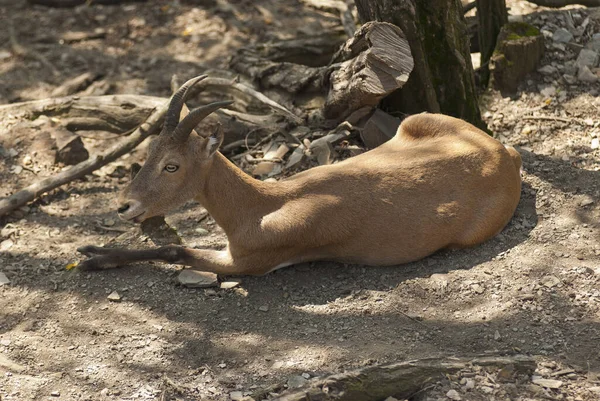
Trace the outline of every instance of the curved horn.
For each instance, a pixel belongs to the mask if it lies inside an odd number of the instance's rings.
[[[165,118],[164,128],[165,132],[170,133],[174,131],[179,123],[181,110],[191,87],[208,77],[206,75],[202,75],[191,79],[186,82],[172,95]]]
[[[215,102],[192,110],[179,124],[176,128],[173,134],[174,137],[180,140],[185,140],[190,134],[193,129],[206,117],[220,108],[230,105],[235,102],[230,100],[228,101]]]

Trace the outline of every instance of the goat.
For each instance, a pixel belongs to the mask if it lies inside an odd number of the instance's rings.
[[[193,131],[202,119],[232,101],[216,102],[194,109],[180,121],[180,113],[190,88],[207,76],[190,79],[172,96],[161,133],[150,145],[146,163],[120,197],[119,215],[124,220],[140,222],[153,216],[161,215],[191,199],[199,201],[227,235],[228,245],[224,250],[190,249],[175,244],[148,250],[111,249],[93,246],[78,249],[89,258],[78,265],[82,270],[110,268],[134,262],[153,260],[179,264],[224,275],[261,275],[282,267],[302,262],[323,260],[366,265],[397,265],[421,259],[441,249],[470,247],[492,238],[509,222],[519,202],[521,189],[521,157],[514,148],[505,146],[474,126],[459,119],[439,114],[419,114],[405,118],[392,139],[377,148],[335,164],[316,167],[277,182],[262,182],[244,173],[218,151],[224,135],[220,128],[216,132],[199,134]]]

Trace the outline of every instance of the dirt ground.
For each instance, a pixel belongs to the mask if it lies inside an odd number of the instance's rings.
[[[475,371],[435,382],[420,398],[432,400],[454,399],[455,393],[464,400],[600,400],[600,151],[593,140],[600,137],[600,83],[565,82],[564,67],[577,57],[574,48],[557,46],[549,35],[543,64],[556,67],[554,72],[531,74],[512,98],[491,91],[481,97],[484,119],[502,142],[516,146],[524,159],[522,200],[512,221],[498,237],[473,249],[441,252],[416,263],[386,268],[317,263],[294,266],[260,277],[242,277],[241,285],[232,289],[190,289],[177,285],[178,266],[147,264],[91,274],[65,270],[66,265],[80,259],[75,248],[85,244],[104,244],[135,226],[117,219],[113,200],[129,179],[112,172],[144,158],[144,147],[84,179],[73,182],[12,214],[1,226],[0,270],[11,282],[0,287],[0,400],[230,400],[282,383],[292,386],[302,380],[373,364],[427,357],[524,354],[534,356],[538,364],[536,375],[562,381],[557,389],[532,384],[530,377],[502,384],[495,372]],[[192,77],[210,68],[227,68],[228,57],[238,48],[251,43],[311,34],[339,26],[336,15],[312,10],[293,0],[228,3],[224,1],[166,2],[157,0],[113,6],[83,6],[72,9],[49,9],[20,1],[0,0],[0,104],[48,97],[62,82],[89,70],[103,75],[109,93],[129,93],[168,96],[170,76]],[[15,129],[19,121],[1,121],[0,126],[0,198],[61,168],[31,152],[41,128]],[[189,245],[224,245],[224,235],[209,217],[198,224],[203,208],[191,203],[166,218]],[[512,11],[548,32],[567,25],[569,18],[579,27],[595,9],[544,10],[523,2],[509,2]],[[71,42],[62,39],[67,32],[91,32],[105,30],[102,38]],[[110,139],[85,139],[91,153],[102,150]],[[596,31],[588,29],[574,40],[584,45]],[[10,36],[30,53],[15,56]],[[117,290],[122,302],[112,302],[106,297]]]

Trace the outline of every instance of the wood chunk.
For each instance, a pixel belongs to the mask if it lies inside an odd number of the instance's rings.
[[[85,147],[82,140],[78,135],[74,134],[66,129],[61,127],[58,127],[51,132],[51,135],[56,142],[57,149],[55,159],[55,163],[62,163],[66,165],[74,165],[86,160],[89,158],[89,153]]]
[[[377,22],[368,22],[358,30],[353,38],[347,41],[339,55],[344,60],[338,70],[333,72],[330,77],[331,87],[323,112],[325,118],[338,121],[342,121],[353,112],[365,106],[375,107],[380,100],[392,92],[400,88],[406,83],[414,65],[410,47],[405,35],[400,28],[392,24]]]
[[[366,146],[371,149],[375,148],[391,139],[396,133],[401,122],[401,120],[377,108],[375,111],[366,123],[363,129],[360,133],[361,138]]]
[[[512,93],[516,91],[518,85],[527,74],[536,70],[544,53],[544,40],[543,36],[538,29],[526,23],[515,22],[506,24],[502,29],[498,38],[496,48],[490,60],[490,69],[492,76],[492,84],[499,90]]]

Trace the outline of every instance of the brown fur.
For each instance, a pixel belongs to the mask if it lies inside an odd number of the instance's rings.
[[[282,181],[267,183],[251,178],[208,145],[208,139],[193,133],[184,144],[166,136],[158,138],[152,148],[147,163],[123,195],[123,200],[135,200],[145,212],[138,220],[164,213],[191,198],[196,198],[208,211],[227,234],[229,245],[225,251],[170,249],[169,257],[145,254],[136,258],[168,260],[223,274],[264,274],[276,268],[303,261],[326,260],[373,265],[396,265],[420,259],[444,248],[473,246],[493,237],[509,222],[519,202],[521,185],[520,172],[521,158],[514,149],[505,147],[482,131],[459,119],[437,114],[418,114],[404,120],[395,137],[378,148],[336,164],[313,168]],[[164,173],[164,163],[178,163],[180,170],[174,174]],[[220,144],[223,135],[216,135]]]

